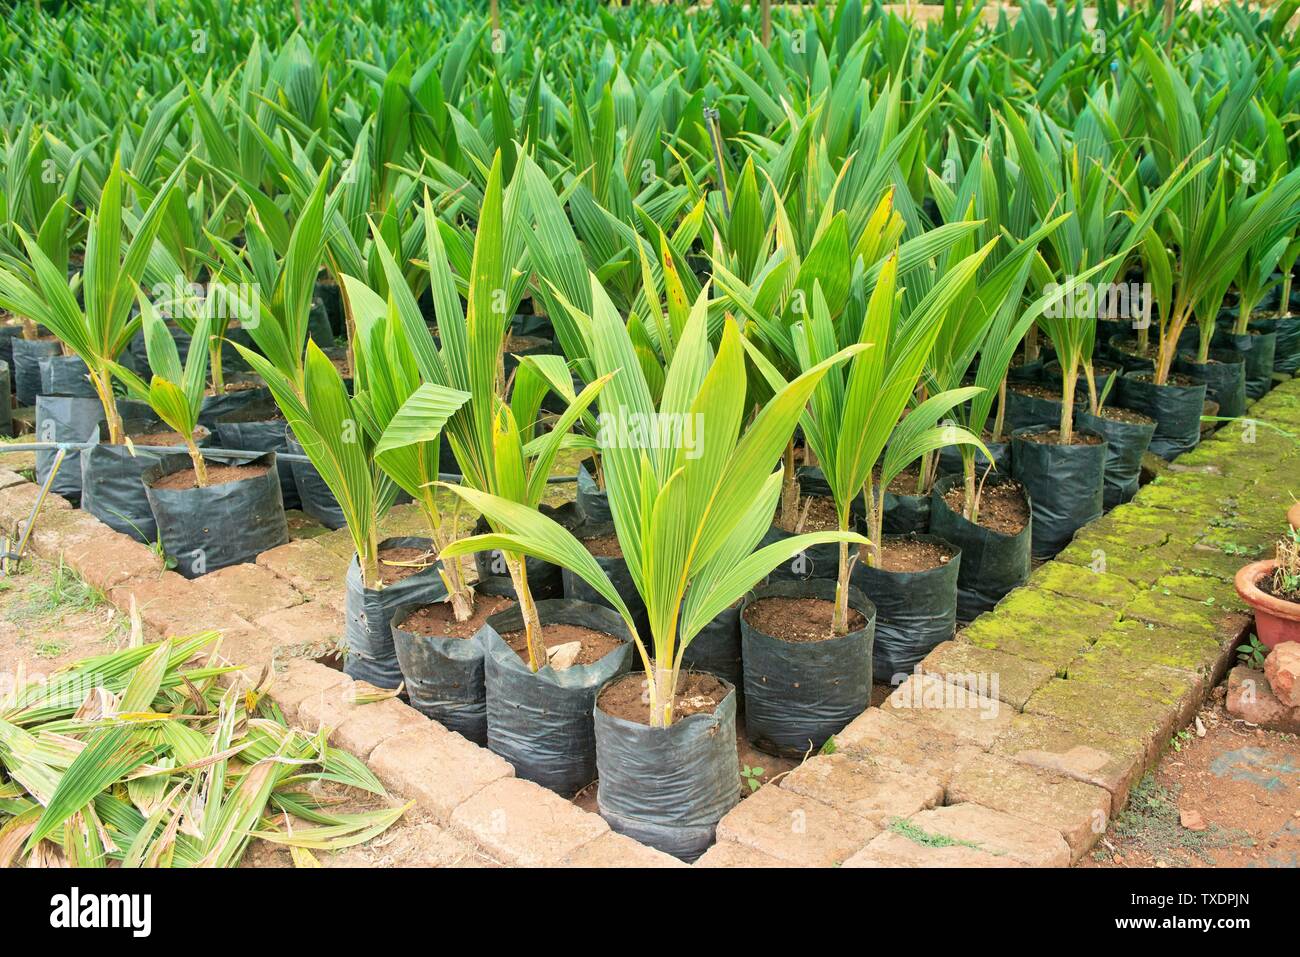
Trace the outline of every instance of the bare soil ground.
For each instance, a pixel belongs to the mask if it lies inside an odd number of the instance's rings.
[[[46,674],[80,659],[112,651],[123,646],[130,634],[126,617],[69,569],[41,560],[28,560],[18,576],[0,577],[0,671],[11,672],[22,666],[27,674]]]
[[[1225,686],[1219,685],[1199,713],[1197,721],[1176,734],[1158,768],[1135,789],[1128,806],[1114,821],[1084,866],[1119,867],[1259,867],[1294,868],[1300,866],[1300,741],[1296,736],[1263,730],[1228,714],[1224,708]]]

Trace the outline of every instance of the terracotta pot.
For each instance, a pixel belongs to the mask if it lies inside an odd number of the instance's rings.
[[[1300,642],[1300,603],[1284,601],[1261,590],[1256,584],[1262,579],[1273,574],[1276,568],[1276,560],[1269,559],[1251,563],[1240,569],[1235,577],[1234,583],[1239,596],[1253,609],[1256,619],[1256,629],[1260,642],[1271,649],[1282,642],[1291,641]]]
[[[1300,501],[1296,501],[1290,508],[1287,513],[1287,520],[1292,529],[1300,530]]]

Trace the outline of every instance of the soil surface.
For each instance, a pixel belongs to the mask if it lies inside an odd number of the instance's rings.
[[[776,525],[783,531],[796,534],[838,530],[839,523],[833,499],[821,496],[807,496],[801,498],[795,511],[793,526],[789,521],[783,522],[781,516],[777,516]]]
[[[1031,382],[1007,383],[1010,390],[1021,394],[1059,403],[1063,400],[1063,396],[1059,388]]]
[[[220,394],[227,394],[240,392],[258,388],[262,385],[260,382],[253,380],[237,380],[224,382],[224,392]],[[219,394],[216,390],[209,388],[203,393],[208,397],[214,397]]]
[[[977,525],[1003,534],[1014,535],[1023,530],[1028,523],[1030,514],[1021,485],[1014,482],[1006,482],[996,485],[986,485],[980,498],[980,506]],[[946,493],[944,497],[950,509],[960,515],[965,505],[965,491],[963,485],[957,485]]]
[[[1276,580],[1273,575],[1265,575],[1258,580],[1257,586],[1260,590],[1269,595],[1283,601],[1295,603],[1300,603],[1300,589],[1293,589],[1287,590],[1277,587]]]
[[[432,551],[423,548],[394,546],[380,549],[378,553],[380,578],[383,585],[387,586],[410,577],[427,569],[436,561]]]
[[[1128,355],[1155,360],[1158,356],[1158,343],[1152,340],[1145,351],[1140,351],[1136,339],[1128,339],[1126,340],[1121,340],[1115,347],[1121,352]]]
[[[130,437],[132,443],[139,446],[161,446],[172,447],[184,445],[185,441],[179,432],[168,431],[133,434]],[[196,441],[203,439],[208,433],[206,429],[199,428],[191,436]]]
[[[838,637],[832,630],[834,602],[812,597],[768,597],[752,602],[743,612],[746,622],[753,628],[765,634],[785,641],[798,643],[823,641]],[[848,632],[857,631],[865,626],[866,620],[862,614],[851,608],[848,613]]]
[[[950,561],[954,553],[952,549],[936,543],[920,541],[904,537],[899,538],[885,537],[881,551],[881,568],[886,571],[895,572],[917,572],[938,568]]]
[[[517,336],[512,334],[507,337],[503,351],[507,353],[523,353],[549,344],[549,340],[531,336]]]
[[[1153,424],[1155,420],[1143,414],[1129,409],[1118,407],[1103,406],[1100,413],[1100,417],[1112,421],[1142,425],[1148,425]]]
[[[1176,733],[1156,770],[1134,788],[1129,804],[1111,823],[1101,842],[1080,865],[1092,867],[1300,867],[1300,743],[1294,735],[1263,730],[1228,714],[1224,708],[1225,685],[1218,686],[1190,726]]]
[[[1203,384],[1189,376],[1181,373],[1175,373],[1171,372],[1165,384],[1174,386],[1185,387],[1190,387]],[[1142,373],[1130,377],[1137,381],[1148,382],[1152,382],[1154,378],[1154,373]]]
[[[21,665],[28,675],[45,674],[85,658],[103,654],[125,647],[129,639],[129,627],[126,617],[69,569],[43,560],[27,558],[18,574],[0,578],[0,673],[12,673]]]
[[[573,664],[584,665],[595,663],[621,646],[623,642],[613,636],[582,626],[556,623],[542,625],[542,640],[547,649],[577,641],[581,643],[581,649]],[[524,662],[528,663],[528,655],[525,631],[521,630],[503,633],[502,637]]]
[[[470,618],[463,621],[456,621],[450,602],[438,602],[423,606],[406,618],[398,627],[409,633],[430,637],[472,638],[485,622],[487,617],[510,608],[517,603],[510,597],[479,594],[475,599],[474,611]]]
[[[222,422],[237,423],[276,422],[285,420],[282,412],[275,405],[254,405],[230,413],[222,418]]]
[[[207,485],[212,486],[264,476],[269,470],[266,465],[246,465],[242,466],[220,465],[209,463],[207,470]],[[194,468],[188,467],[169,474],[162,477],[151,486],[156,489],[181,490],[198,488]]]
[[[613,559],[623,557],[622,549],[616,534],[612,533],[581,540],[582,544],[593,556]]]
[[[1062,444],[1060,430],[1052,429],[1023,435],[1023,439],[1039,444],[1045,444],[1058,445]],[[1078,446],[1103,444],[1104,439],[1100,436],[1082,432],[1077,430],[1072,433],[1070,444]]]
[[[600,693],[598,703],[599,708],[609,715],[649,726],[649,701],[645,673],[638,670],[613,682]],[[680,675],[674,701],[674,720],[701,713],[713,713],[727,695],[729,688],[711,674],[698,672],[687,672]]]
[[[919,463],[915,463],[896,475],[885,491],[898,495],[908,495],[913,496],[926,493],[918,491],[920,480],[920,468]],[[876,468],[873,473],[873,484],[878,487],[880,478],[880,469]]]

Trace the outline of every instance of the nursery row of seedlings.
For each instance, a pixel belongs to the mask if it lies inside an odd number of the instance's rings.
[[[39,477],[96,518],[164,551],[193,579],[287,542],[286,508],[348,532],[356,552],[346,578],[344,668],[508,759],[519,775],[570,796],[599,778],[598,809],[616,830],[689,860],[710,846],[717,821],[738,802],[736,714],[756,747],[795,758],[816,750],[869,706],[873,681],[894,679],[1013,589],[1088,523],[1135,494],[1144,453],[1171,458],[1196,446],[1207,414],[1230,418],[1300,364],[1300,319],[1293,290],[1300,220],[1292,35],[1269,19],[1189,12],[1168,26],[1147,12],[1103,11],[1118,40],[1105,61],[1078,51],[1079,13],[1030,4],[1015,25],[984,26],[976,10],[913,29],[893,15],[847,2],[780,12],[766,47],[730,7],[703,27],[670,8],[628,15],[547,5],[509,15],[511,35],[562,48],[554,65],[500,49],[472,23],[368,31],[316,10],[323,40],[249,21],[256,38],[199,85],[150,48],[139,13],[77,15],[65,26],[74,49],[110,23],[153,70],[154,99],[122,95],[140,77],[121,64],[91,109],[54,81],[31,86],[31,116],[4,126],[14,201],[0,235],[0,348],[20,406],[35,403],[36,441],[85,445],[67,459],[51,444],[38,452]],[[561,451],[585,451],[573,505],[541,505]],[[378,540],[380,518],[398,500],[419,506],[428,536]],[[17,81],[35,67],[10,48],[6,76]],[[581,31],[596,28],[609,42],[593,52]],[[1022,77],[1005,66],[1011,52],[1031,62]],[[434,53],[412,68],[421,37]]]

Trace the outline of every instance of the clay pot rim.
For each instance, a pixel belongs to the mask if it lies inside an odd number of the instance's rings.
[[[1263,591],[1256,584],[1260,579],[1274,571],[1277,563],[1275,559],[1265,559],[1243,566],[1234,576],[1234,584],[1240,598],[1254,608],[1261,609],[1276,617],[1294,621],[1300,621],[1300,603],[1285,601]]]

